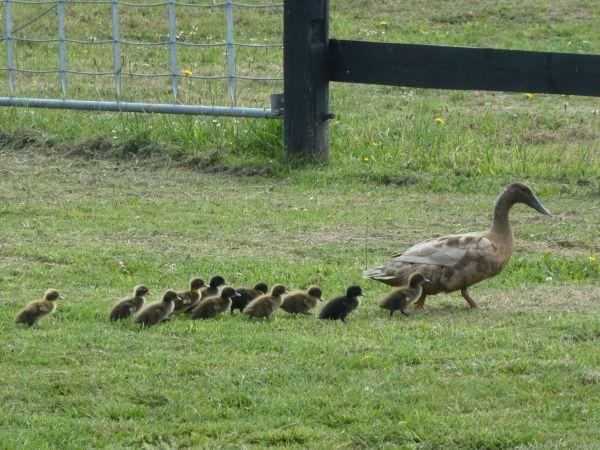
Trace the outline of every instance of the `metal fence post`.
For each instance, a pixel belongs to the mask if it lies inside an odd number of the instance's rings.
[[[328,125],[329,115],[328,32],[329,0],[285,0],[284,7],[284,121],[285,147],[290,154],[306,156],[311,155],[327,160],[329,152],[329,130]]]

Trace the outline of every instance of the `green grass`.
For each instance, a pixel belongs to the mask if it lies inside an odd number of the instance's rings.
[[[331,164],[289,160],[282,150],[280,121],[0,109],[0,448],[364,447],[439,448],[597,448],[600,442],[600,351],[600,254],[600,149],[597,99],[533,95],[435,91],[336,84],[332,86]],[[600,12],[593,1],[413,2],[332,1],[332,37],[600,53]],[[504,186],[515,179],[529,182],[554,217],[549,219],[519,204],[511,211],[518,251],[501,275],[472,288],[482,309],[471,312],[458,294],[428,298],[427,310],[391,320],[375,306],[389,288],[360,278],[363,269],[385,261],[391,253],[434,235],[484,229],[490,224],[493,201]],[[343,292],[348,284],[360,282],[368,296],[346,326],[277,313],[272,321],[250,323],[238,316],[197,323],[180,318],[142,332],[127,323],[111,324],[105,319],[112,304],[142,281],[150,286],[155,301],[167,287],[184,288],[189,278],[220,273],[234,285],[283,282],[291,289],[320,284],[328,299]],[[18,309],[52,285],[67,297],[55,314],[30,331],[11,323]],[[70,37],[103,39],[110,26],[109,5],[91,14],[88,6],[68,6],[67,26]],[[251,13],[236,15],[239,40],[280,40],[280,17]],[[177,17],[189,40],[222,40],[224,18],[216,12]],[[159,39],[164,33],[164,10],[123,15],[128,40]],[[238,54],[239,73],[265,75],[281,73],[281,51]],[[186,102],[226,102],[226,84],[184,80],[180,89]],[[224,69],[222,50],[204,49],[198,53],[182,50],[182,64],[198,74],[213,74]],[[170,101],[168,80],[124,84],[127,99]],[[72,77],[69,90],[75,98],[112,98],[111,77],[92,83]],[[85,71],[110,66],[111,48],[94,47],[94,56],[73,45],[73,64]],[[19,76],[19,95],[59,95],[56,77]],[[240,105],[265,107],[269,93],[281,90],[281,85],[240,83]],[[19,64],[53,68],[56,50],[18,44]],[[127,55],[129,71],[161,71],[168,58],[157,50]],[[16,23],[23,23],[43,7],[14,5]],[[52,14],[29,31],[40,38],[55,27]],[[6,94],[6,75],[0,72],[0,94]],[[0,36],[5,19],[0,7]]]

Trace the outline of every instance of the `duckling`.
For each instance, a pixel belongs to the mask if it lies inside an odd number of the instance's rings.
[[[20,324],[25,324],[32,327],[42,318],[54,312],[56,308],[56,300],[64,298],[54,288],[46,291],[42,300],[34,301],[30,303],[21,311],[18,314],[15,318],[15,323]]]
[[[404,315],[408,317],[406,310],[407,306],[420,298],[422,293],[422,284],[428,281],[421,273],[414,273],[410,276],[409,283],[407,286],[396,289],[390,293],[379,303],[379,307],[390,311],[390,317],[393,316],[394,311],[399,310]]]
[[[415,303],[416,307],[423,309],[427,295],[435,295],[441,292],[447,293],[459,290],[471,308],[477,308],[479,304],[469,295],[468,288],[476,283],[499,274],[509,261],[515,249],[515,238],[509,220],[509,211],[514,204],[522,203],[549,217],[551,213],[541,204],[529,187],[521,183],[513,183],[500,195],[495,205],[493,224],[488,231],[444,236],[427,240],[411,247],[403,253],[396,253],[385,265],[364,272],[365,277],[393,286],[405,286],[412,273],[419,272],[429,280],[423,284],[421,298]]]
[[[340,320],[345,323],[346,317],[359,306],[360,302],[359,297],[364,295],[360,286],[354,285],[348,288],[345,296],[336,297],[325,305],[318,315],[318,319],[336,320]]]
[[[312,313],[309,311],[316,307],[319,301],[322,301],[322,290],[318,287],[313,286],[309,288],[307,292],[301,291],[297,291],[289,294],[284,297],[281,306],[282,309],[291,314],[299,314],[309,315]]]
[[[190,317],[192,319],[204,319],[213,318],[230,308],[233,298],[239,298],[240,294],[236,292],[233,287],[228,286],[223,288],[219,296],[213,296],[201,301],[191,312]]]
[[[206,286],[204,281],[200,278],[192,278],[190,281],[190,290],[183,292],[178,293],[179,298],[181,298],[181,301],[177,300],[174,304],[174,313],[181,312],[185,312],[192,309],[200,303],[201,297],[200,289]]]
[[[261,318],[267,318],[282,304],[282,295],[287,292],[286,287],[280,284],[277,284],[273,287],[270,295],[265,294],[258,297],[251,301],[243,310],[243,314],[250,318],[254,317]]]
[[[134,290],[133,296],[123,299],[116,304],[114,306],[111,310],[108,318],[112,321],[124,319],[140,310],[143,306],[145,301],[143,297],[149,295],[149,289],[143,285],[137,285]]]
[[[149,305],[142,309],[132,322],[145,326],[149,326],[157,324],[166,320],[173,311],[175,301],[181,300],[175,291],[171,290],[167,290],[164,294],[161,302],[156,302]]]
[[[257,297],[266,294],[268,290],[268,285],[262,282],[255,285],[254,288],[239,288],[235,290],[240,296],[236,298],[232,298],[231,313],[232,315],[237,308],[241,313],[245,307],[253,300]]]
[[[209,286],[205,287],[201,290],[201,299],[205,299],[209,297],[215,296],[219,294],[219,287],[226,283],[223,277],[219,275],[212,277],[209,282]]]

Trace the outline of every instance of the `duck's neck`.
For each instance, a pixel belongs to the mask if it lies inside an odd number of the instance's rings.
[[[493,225],[491,229],[492,232],[500,235],[504,235],[508,234],[512,236],[512,230],[510,225],[509,216],[509,212],[513,204],[513,203],[504,192],[497,201],[495,207],[494,214]]]

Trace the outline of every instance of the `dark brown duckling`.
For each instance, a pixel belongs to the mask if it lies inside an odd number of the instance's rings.
[[[359,297],[363,295],[361,287],[356,285],[353,285],[348,288],[345,296],[336,297],[325,305],[321,310],[318,316],[319,319],[334,320],[340,320],[345,323],[346,317],[359,306],[360,302]]]
[[[42,300],[34,301],[28,304],[23,310],[19,312],[15,318],[15,323],[20,324],[25,324],[32,328],[39,320],[55,311],[56,307],[56,300],[64,298],[55,289],[49,289],[45,294]]]
[[[499,274],[509,261],[515,249],[515,239],[509,220],[509,212],[513,205],[522,203],[545,215],[551,215],[539,201],[529,187],[521,183],[513,183],[504,191],[496,201],[492,226],[487,231],[443,236],[424,241],[413,246],[402,253],[397,253],[383,266],[368,270],[364,273],[365,277],[393,286],[405,286],[411,274],[418,271],[431,281],[424,283],[421,297],[414,305],[423,309],[427,295],[435,295],[441,292],[447,293],[459,290],[471,308],[477,308],[479,304],[469,295],[468,288],[476,283]]]
[[[261,318],[267,318],[282,304],[282,295],[287,292],[285,287],[281,284],[277,284],[273,287],[270,295],[266,294],[258,297],[251,301],[243,310],[243,314],[250,318],[254,317]]]
[[[206,299],[206,298],[215,296],[219,294],[219,287],[226,283],[223,277],[219,275],[211,277],[209,282],[209,286],[205,287],[201,290],[201,299]]]
[[[267,284],[262,282],[255,285],[254,288],[239,288],[235,290],[240,296],[236,298],[232,298],[231,313],[232,315],[236,309],[242,312],[245,307],[253,300],[259,296],[264,295],[268,292],[268,288]]]
[[[422,291],[422,284],[429,281],[421,273],[415,273],[410,276],[408,285],[394,290],[381,300],[379,307],[390,311],[390,317],[393,316],[394,311],[399,311],[404,315],[408,317],[408,313],[406,311],[407,306],[416,301],[421,297]]]
[[[284,297],[281,306],[282,309],[291,314],[298,314],[311,315],[310,311],[316,307],[319,301],[322,301],[322,291],[319,287],[313,286],[309,288],[307,292],[301,291],[297,291],[289,294]]]
[[[149,289],[144,285],[137,285],[134,290],[133,296],[123,299],[113,306],[108,317],[111,321],[115,321],[127,318],[128,317],[141,310],[145,302],[144,297],[149,295]]]
[[[192,309],[200,303],[201,297],[200,289],[206,286],[204,281],[200,278],[194,278],[190,280],[190,289],[187,291],[178,293],[178,295],[181,300],[176,300],[174,303],[174,313],[185,312]]]
[[[140,312],[135,318],[133,322],[145,326],[145,327],[157,324],[166,320],[173,311],[174,309],[174,302],[178,300],[179,298],[176,292],[172,290],[167,290],[164,294],[161,302],[156,302],[149,305],[144,308]]]
[[[239,298],[240,296],[233,287],[227,286],[222,289],[220,295],[207,298],[203,300],[191,311],[190,318],[193,319],[206,319],[213,318],[230,308],[233,298]]]

